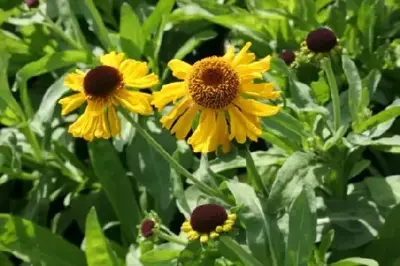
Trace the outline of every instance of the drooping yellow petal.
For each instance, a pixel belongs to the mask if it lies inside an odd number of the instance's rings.
[[[172,71],[173,76],[183,80],[189,75],[192,69],[192,66],[189,64],[183,61],[177,59],[173,59],[169,61],[168,65],[169,67]]]
[[[149,88],[158,84],[159,82],[158,76],[153,73],[152,73],[145,76],[135,79],[131,79],[125,83],[126,85],[137,88]]]
[[[189,138],[188,143],[192,145],[194,152],[203,152],[201,153],[211,152],[216,150],[218,144],[218,140],[216,137],[216,114],[214,110],[208,109],[204,109],[201,114],[199,124],[192,136]]]
[[[87,99],[88,105],[85,111],[86,112],[90,115],[93,116],[98,116],[102,113],[104,113],[109,104],[109,101],[105,100],[97,99]]]
[[[94,133],[96,129],[98,122],[98,116],[94,116],[90,115],[86,112],[87,108],[86,109],[84,113],[84,114],[79,117],[77,121],[69,126],[68,132],[69,132],[75,137],[81,137],[88,141],[92,141],[94,138]]]
[[[200,238],[200,242],[202,243],[206,243],[207,242],[209,238],[208,234],[202,234]]]
[[[260,127],[254,123],[252,115],[243,113],[236,107],[232,105],[228,107],[228,112],[230,117],[231,133],[229,137],[231,140],[235,138],[239,143],[243,143],[246,141],[246,137],[249,137],[251,140],[256,141],[258,136],[262,134],[262,131]]]
[[[61,112],[62,115],[66,115],[76,109],[84,103],[86,99],[84,95],[81,93],[77,93],[70,96],[68,96],[58,101],[59,104],[61,104],[62,111]]]
[[[171,134],[177,133],[176,134],[177,139],[183,139],[186,137],[190,130],[194,119],[198,111],[197,107],[194,105],[190,107],[189,107],[185,113],[180,117],[171,130]]]
[[[247,94],[247,95],[259,98],[270,99],[275,99],[280,97],[280,91],[274,91],[275,85],[272,83],[263,83],[257,84],[250,83],[246,84],[242,84],[241,89],[242,92]]]
[[[262,74],[268,70],[269,70],[271,57],[269,56],[268,56],[259,61],[249,64],[247,64],[239,65],[236,69],[241,79],[246,79],[246,78],[254,76],[254,78],[258,78],[262,77]]]
[[[94,136],[97,138],[102,138],[106,139],[110,138],[110,134],[108,128],[106,116],[105,114],[100,114],[102,115],[99,115],[97,119],[98,119],[97,125],[94,132]]]
[[[217,117],[217,125],[216,132],[218,139],[218,145],[222,145],[222,149],[225,154],[231,150],[231,143],[229,140],[229,131],[224,112],[218,112]]]
[[[125,107],[132,112],[141,114],[145,115],[149,115],[153,112],[152,108],[150,104],[152,97],[150,94],[134,91],[130,91],[126,89],[122,89],[118,91],[117,92],[114,97],[119,103],[120,104]]]
[[[116,68],[114,69],[119,69],[120,65],[123,60],[125,56],[124,53],[117,53],[113,51],[100,57],[100,62],[104,65],[110,66]]]
[[[162,117],[160,121],[165,128],[170,129],[173,124],[178,117],[185,112],[192,102],[191,101],[189,98],[184,98],[184,99],[170,111],[168,115]]]
[[[71,90],[78,91],[82,91],[84,87],[84,83],[85,73],[79,70],[76,70],[75,73],[70,73],[65,77],[64,82],[64,86],[70,88]]]
[[[163,86],[161,90],[161,91],[153,93],[154,98],[152,102],[153,105],[159,110],[163,109],[166,105],[172,101],[174,102],[179,98],[183,97],[185,93],[185,89],[184,82],[175,82]]]
[[[120,120],[113,105],[110,105],[109,109],[108,107],[108,121],[110,130],[113,137],[117,136],[120,134],[121,130]]]
[[[237,106],[239,106],[243,113],[244,112],[252,115],[259,116],[271,116],[276,114],[279,112],[280,108],[279,106],[275,106],[264,104],[252,99],[245,99],[242,97],[237,97],[234,102]]]
[[[231,64],[233,68],[235,68],[243,64],[247,64],[256,59],[254,53],[247,53],[248,50],[252,44],[250,43],[252,42],[247,42],[245,45],[235,57],[232,62]]]

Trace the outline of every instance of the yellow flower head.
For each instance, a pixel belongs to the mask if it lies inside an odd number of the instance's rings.
[[[64,85],[77,93],[59,100],[62,107],[62,115],[66,115],[80,106],[87,101],[87,106],[84,113],[69,127],[69,132],[75,137],[82,137],[90,142],[95,138],[103,138],[107,139],[111,136],[116,137],[121,132],[120,122],[115,109],[115,105],[121,105],[133,112],[145,115],[152,114],[152,108],[150,104],[152,96],[148,94],[128,89],[128,87],[141,88],[147,88],[156,85],[159,81],[157,76],[153,73],[149,74],[147,63],[124,58],[124,54],[112,52],[104,55],[100,58],[101,65],[86,72],[77,69],[75,73],[71,73],[65,78]]]
[[[255,62],[255,54],[247,52],[252,43],[248,42],[236,56],[234,52],[234,47],[229,47],[225,55],[221,57],[214,56],[205,58],[192,65],[176,59],[170,61],[168,65],[173,71],[172,75],[184,81],[164,85],[160,91],[153,94],[154,98],[152,102],[160,111],[170,102],[176,104],[170,113],[161,119],[163,126],[171,131],[179,139],[184,139],[189,132],[196,115],[200,113],[199,123],[193,134],[188,140],[195,152],[213,152],[221,145],[224,152],[231,151],[231,140],[235,139],[240,143],[244,143],[248,137],[255,142],[262,132],[259,117],[275,115],[280,110],[280,106],[273,106],[262,103],[248,97],[264,99],[277,99],[281,92],[275,91],[273,83],[252,83],[257,78],[262,78],[262,74],[269,69],[270,61],[270,56]]]
[[[189,220],[184,222],[181,228],[181,230],[187,234],[189,240],[195,240],[200,239],[200,243],[206,243],[210,238],[214,239],[218,237],[221,233],[226,232],[232,231],[234,225],[236,220],[236,214],[228,214],[225,209],[221,206],[216,204],[205,204],[199,206],[194,209]]]

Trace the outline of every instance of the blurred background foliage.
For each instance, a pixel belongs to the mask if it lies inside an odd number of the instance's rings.
[[[135,117],[168,152],[199,179],[220,189],[244,208],[250,218],[245,231],[248,243],[256,240],[264,225],[268,228],[260,243],[248,246],[254,257],[267,265],[377,265],[359,257],[375,259],[382,266],[400,265],[397,244],[400,239],[400,171],[398,166],[400,149],[400,123],[396,118],[400,113],[399,89],[400,75],[400,2],[395,0],[249,0],[245,1],[223,0],[56,0],[41,2],[39,9],[29,9],[22,1],[0,0],[0,213],[0,265],[86,265],[85,254],[80,248],[84,237],[86,255],[96,254],[95,241],[108,244],[113,251],[103,249],[108,259],[115,259],[114,264],[89,261],[87,265],[139,265],[137,249],[133,246],[139,236],[137,226],[150,210],[155,210],[165,225],[178,235],[180,225],[197,204],[212,201],[194,186],[182,179],[156,151],[124,119],[122,136],[111,141],[87,143],[68,134],[67,127],[77,114],[61,117],[57,101],[67,90],[63,85],[64,74],[77,66],[90,67],[96,65],[98,55],[105,51],[120,50],[130,58],[146,60],[164,83],[173,80],[167,67],[168,61],[173,58],[182,59],[190,63],[207,56],[223,54],[228,44],[241,46],[247,41],[254,43],[251,49],[259,57],[273,55],[272,69],[263,76],[266,80],[275,82],[283,94],[284,109],[277,116],[263,119],[264,133],[258,142],[250,144],[250,152],[240,147],[224,156],[194,154],[184,142],[179,142],[159,126],[159,113],[149,117]],[[298,51],[309,32],[325,25],[335,32],[347,54],[332,57],[332,64],[340,94],[341,125],[339,129],[333,129],[330,86],[323,67],[308,62],[292,70],[277,56],[284,50]],[[180,252],[148,256],[140,262],[144,265],[173,265],[178,260],[185,265],[231,265],[194,256],[200,247],[191,246],[186,249],[194,258],[183,257]],[[269,196],[264,198],[252,179],[252,164],[269,190]],[[246,265],[241,257],[235,259],[231,251],[225,251],[224,256],[239,265]],[[287,259],[291,252],[306,257],[305,261],[291,262]],[[295,222],[299,215],[305,219],[304,225]],[[238,241],[246,242],[244,235],[238,235]],[[264,209],[254,209],[253,204],[260,204]],[[268,247],[276,251],[264,254]],[[167,250],[180,250],[170,245]],[[151,257],[164,258],[154,262]],[[272,257],[277,261],[269,263]]]

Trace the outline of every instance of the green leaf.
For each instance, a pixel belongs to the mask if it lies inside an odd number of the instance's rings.
[[[63,85],[64,81],[65,75],[63,75],[52,84],[47,90],[43,97],[39,107],[31,123],[32,127],[43,135],[45,130],[44,124],[49,123],[52,121],[54,115],[54,111],[56,107],[58,101],[68,89]]]
[[[129,169],[131,170],[137,181],[145,186],[150,194],[156,199],[156,210],[160,215],[169,217],[171,215],[169,208],[172,200],[172,196],[170,193],[171,187],[170,178],[171,168],[169,163],[151,146],[147,142],[140,134],[136,134],[127,149],[126,157]],[[139,121],[147,130],[163,147],[168,153],[172,154],[176,149],[176,142],[174,137],[169,134],[169,132],[162,130],[159,121],[152,117],[141,117]]]
[[[83,12],[88,23],[93,29],[98,38],[105,49],[109,52],[115,50],[114,46],[111,41],[108,34],[108,31],[103,21],[101,16],[93,2],[93,0],[83,0],[85,1],[80,1],[83,6]]]
[[[171,179],[172,193],[174,196],[176,200],[178,206],[183,209],[183,211],[190,215],[191,211],[184,193],[184,189],[182,180],[181,176],[175,169],[171,168]],[[179,146],[178,146],[177,150],[173,153],[173,156],[176,161],[180,163],[180,157],[185,155],[186,154],[181,154],[181,150]]]
[[[339,127],[339,128],[334,134],[331,138],[327,139],[328,140],[324,143],[323,148],[324,151],[328,151],[331,148],[335,146],[338,142],[338,141],[342,139],[346,133],[348,128],[348,127],[343,125]]]
[[[389,207],[400,203],[400,176],[389,176],[385,178],[371,177],[364,180],[370,192],[372,197],[377,204],[383,207]]]
[[[162,0],[158,1],[157,5],[151,14],[145,21],[143,25],[143,36],[150,38],[152,33],[156,30],[159,26],[164,16],[170,13],[172,9],[175,2],[174,0]],[[165,29],[160,29],[163,30]]]
[[[9,252],[18,257],[35,265],[48,265],[71,266],[85,266],[86,264],[84,253],[75,246],[64,240],[60,236],[52,234],[49,230],[35,224],[28,220],[6,214],[0,214],[0,250]]]
[[[362,122],[361,122],[357,128],[357,132],[363,132],[370,129],[383,123],[399,116],[400,116],[400,99],[396,99],[392,104],[386,107],[386,109],[373,116]]]
[[[400,135],[396,135],[389,137],[385,137],[377,139],[374,140],[368,137],[361,135],[351,134],[348,138],[349,141],[354,144],[361,146],[370,146],[376,149],[391,153],[400,153]]]
[[[180,250],[151,250],[141,255],[140,260],[145,266],[153,266],[176,265],[176,261],[178,257],[181,252]]]
[[[108,265],[112,266],[116,266],[120,265],[116,256],[110,246],[109,242],[103,234],[102,229],[98,221],[96,212],[94,208],[91,208],[88,215],[86,219],[85,234],[85,247],[86,259],[89,266]]]
[[[398,203],[391,211],[386,219],[385,223],[380,230],[378,239],[374,240],[369,244],[365,250],[364,255],[371,258],[376,260],[380,265],[393,265],[394,261],[398,258],[398,240],[400,237],[400,228],[399,224],[400,216],[400,206]]]
[[[234,254],[247,266],[260,266],[264,265],[259,261],[255,259],[252,255],[247,252],[235,241],[230,237],[228,236],[223,236],[219,237],[219,242],[224,248],[220,249],[221,252],[223,256],[229,257],[226,255],[224,255],[225,250],[229,251],[230,255]]]
[[[363,79],[363,87],[367,87],[369,92],[369,95],[374,95],[377,89],[379,83],[381,79],[382,75],[380,71],[376,69],[372,69],[368,75]]]
[[[9,58],[10,56],[3,50],[0,45],[0,122],[8,126],[12,126],[20,122],[23,117],[23,113],[19,105],[13,96],[10,90],[8,82],[8,76],[7,74]]]
[[[268,213],[274,213],[285,207],[289,206],[298,196],[302,190],[302,185],[306,182],[305,178],[310,170],[309,166],[312,164],[315,159],[314,155],[307,153],[300,152],[296,152],[289,157],[285,162],[283,166],[279,170],[275,180],[272,186],[269,197],[267,203],[267,209]]]
[[[379,265],[375,260],[363,258],[359,258],[355,257],[356,258],[349,258],[330,264],[328,265],[330,266],[379,266]]]
[[[285,264],[286,266],[297,265],[301,266],[306,265],[309,258],[314,247],[314,243],[316,238],[316,216],[315,197],[313,189],[308,186],[304,186],[303,190],[292,205],[289,211],[289,230],[288,241],[286,249]]]
[[[143,35],[143,31],[138,18],[128,3],[124,2],[121,7],[120,28],[120,43],[123,51],[130,57],[136,59],[140,59],[143,52],[145,41],[145,35]]]
[[[335,233],[334,234],[334,230],[330,230],[325,234],[323,235],[318,249],[318,252],[320,259],[324,261],[325,259],[325,257],[333,241]]]
[[[357,68],[354,62],[346,55],[342,55],[342,64],[349,86],[349,96],[348,101],[350,113],[352,118],[357,126],[362,120],[365,109],[368,106],[369,102],[364,102],[363,99],[364,95],[368,95],[368,89],[363,89],[362,82],[359,75]]]
[[[279,229],[277,227],[273,227],[274,223],[273,218],[265,215],[260,201],[256,195],[253,188],[246,184],[237,182],[230,179],[226,184],[234,196],[237,205],[241,206],[240,212],[238,214],[240,220],[246,227],[246,232],[247,243],[251,252],[256,259],[266,264],[276,266],[281,265],[281,260],[280,247],[282,244],[280,237]]]
[[[90,59],[90,55],[84,52],[72,50],[72,51],[57,52],[45,56],[36,61],[30,63],[26,65],[17,72],[16,76],[16,80],[19,86],[20,91],[21,95],[21,100],[23,104],[29,118],[33,117],[33,111],[30,102],[28,93],[27,82],[31,77],[38,76],[58,69],[72,65],[79,62],[86,62]]]
[[[137,230],[136,226],[141,223],[142,215],[133,191],[132,186],[120,161],[117,153],[111,143],[106,140],[97,140],[90,143],[89,146],[90,156],[94,170],[116,213],[121,223],[121,226],[126,238],[132,243],[134,243],[137,234]]]
[[[247,175],[248,183],[257,191],[255,192],[263,193],[267,198],[268,194],[267,189],[264,185],[262,181],[262,179],[255,165],[254,161],[250,152],[248,148],[246,148],[245,155],[246,161]]]
[[[361,33],[361,37],[363,45],[366,50],[367,54],[372,54],[374,47],[374,37],[375,39],[374,32],[375,24],[377,20],[376,9],[377,8],[375,2],[377,1],[364,0],[361,5],[357,12],[357,26]]]

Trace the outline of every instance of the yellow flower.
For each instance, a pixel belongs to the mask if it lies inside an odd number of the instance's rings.
[[[85,111],[73,124],[71,124],[68,131],[75,137],[82,137],[90,142],[95,138],[107,138],[118,136],[121,130],[119,119],[116,112],[115,106],[120,105],[135,113],[146,115],[152,114],[152,108],[150,104],[152,99],[151,95],[137,91],[129,90],[128,87],[141,88],[147,88],[156,85],[159,81],[157,76],[153,73],[149,74],[147,63],[124,58],[124,54],[112,52],[104,55],[100,58],[101,65],[95,68],[90,70],[86,73],[80,70],[70,74],[65,78],[64,85],[77,93],[59,100],[62,107],[62,115],[66,115],[86,102],[87,104]]]
[[[159,110],[163,109],[168,103],[173,102],[175,106],[170,113],[161,119],[163,126],[171,131],[179,139],[184,139],[189,132],[197,114],[200,113],[199,123],[193,134],[188,140],[195,152],[213,152],[221,145],[224,152],[230,151],[233,138],[239,143],[244,143],[248,137],[255,142],[262,133],[259,117],[275,115],[280,110],[280,106],[273,106],[262,103],[248,97],[263,99],[277,99],[281,92],[275,91],[273,83],[254,83],[254,79],[262,78],[262,74],[269,69],[270,61],[270,55],[259,61],[255,61],[255,54],[247,52],[252,43],[248,42],[236,56],[234,52],[234,47],[229,47],[225,55],[221,57],[214,56],[205,58],[192,65],[176,59],[171,60],[168,65],[172,70],[172,74],[182,81],[164,85],[160,91],[153,94],[154,98],[152,103]]]
[[[206,243],[210,238],[213,239],[217,238],[221,233],[226,232],[232,231],[234,225],[237,218],[236,214],[228,214],[225,209],[221,206],[216,204],[205,204],[199,206],[194,209],[189,220],[184,222],[182,225],[181,230],[186,233],[189,240],[196,240],[200,238],[200,243]]]

